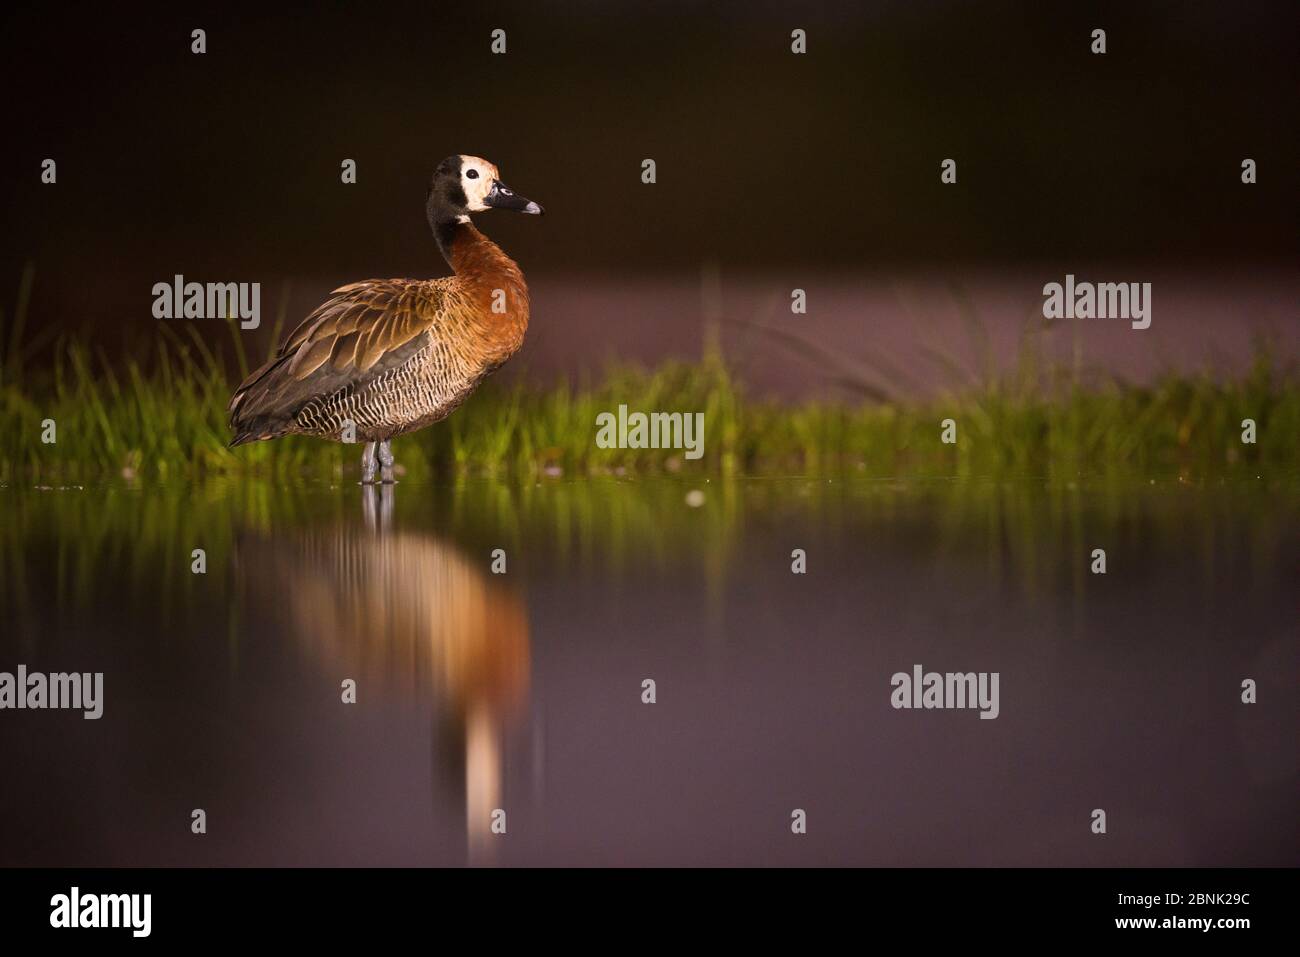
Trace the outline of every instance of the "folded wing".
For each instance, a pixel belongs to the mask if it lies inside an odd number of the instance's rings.
[[[451,281],[368,280],[339,288],[291,333],[271,360],[249,376],[236,391],[228,407],[231,427],[236,436],[231,446],[291,432],[299,412],[311,402],[318,406],[345,392],[356,394],[392,375],[425,349],[443,350],[455,339],[459,320],[469,309]]]

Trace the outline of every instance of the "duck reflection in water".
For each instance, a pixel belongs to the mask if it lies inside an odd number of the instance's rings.
[[[452,543],[428,533],[393,529],[393,485],[362,487],[364,525],[347,524],[304,532],[254,552],[253,578],[284,603],[296,638],[315,660],[357,680],[363,694],[414,694],[428,687],[434,696],[434,777],[449,781],[463,775],[466,828],[470,863],[490,863],[494,811],[502,808],[506,734],[520,718],[528,697],[530,669],[528,620],[524,603],[514,591],[486,574],[487,562],[475,563]]]

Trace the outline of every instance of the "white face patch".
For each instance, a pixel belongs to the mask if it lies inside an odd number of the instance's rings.
[[[489,208],[484,201],[493,184],[499,177],[498,169],[489,162],[479,157],[462,154],[461,182],[467,201],[467,209],[472,212],[482,211]]]

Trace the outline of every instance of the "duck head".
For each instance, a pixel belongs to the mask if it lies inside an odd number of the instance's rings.
[[[428,203],[431,218],[453,217],[461,222],[467,222],[469,214],[496,208],[541,215],[544,211],[540,205],[517,193],[501,181],[497,166],[477,156],[455,154],[441,161],[435,171],[429,188]]]

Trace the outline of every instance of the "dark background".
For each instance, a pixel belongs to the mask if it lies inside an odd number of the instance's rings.
[[[1252,277],[1294,268],[1299,251],[1296,111],[1300,9],[1295,3],[973,3],[903,0],[863,4],[626,3],[331,5],[288,11],[210,6],[5,9],[3,52],[7,145],[0,158],[6,225],[0,257],[0,299],[8,313],[25,262],[37,267],[29,328],[91,327],[101,341],[150,334],[150,286],[177,273],[202,281],[262,281],[264,314],[274,313],[281,279],[300,276],[288,318],[296,322],[333,286],[367,277],[433,277],[446,272],[423,220],[424,187],[435,162],[450,152],[480,153],[499,165],[507,182],[548,208],[545,221],[494,212],[482,224],[524,267],[532,284],[572,278],[679,277],[690,302],[703,265],[805,286],[809,269],[840,277],[976,269],[1025,274],[1029,291],[1087,262],[1122,263],[1114,278],[1143,278],[1148,268]],[[567,317],[616,307],[550,293],[537,306]],[[940,161],[958,160],[958,185],[940,185]],[[39,183],[43,158],[58,160],[57,186]],[[1242,158],[1258,161],[1258,185],[1240,184]],[[492,28],[508,31],[508,54],[489,53]],[[809,53],[790,53],[792,28],[808,30]],[[358,161],[358,185],[340,184],[342,159]],[[1091,29],[1107,29],[1108,53],[1091,54]],[[658,184],[641,184],[640,161],[657,160]],[[192,28],[207,30],[208,53],[190,53]],[[608,292],[636,315],[634,289]],[[649,344],[628,340],[610,348],[648,355]],[[662,295],[642,295],[651,314]]]
[[[921,1],[859,4],[645,3],[337,5],[294,13],[195,7],[134,14],[129,6],[61,12],[45,7],[6,13],[5,255],[104,269],[138,255],[220,272],[418,270],[430,253],[421,211],[425,181],[436,160],[451,152],[477,152],[500,164],[509,183],[548,206],[547,229],[494,222],[536,269],[659,271],[714,257],[756,267],[798,259],[847,267],[870,261],[997,260],[1063,254],[1204,258],[1276,256],[1297,250],[1296,106],[1300,15],[1296,3],[962,3]],[[1259,162],[1259,185],[1243,190],[1238,167],[1246,155]],[[49,155],[60,164],[57,189],[39,184],[40,161]],[[939,161],[958,159],[959,187],[939,188]],[[356,187],[339,184],[339,164],[346,156],[360,165]],[[809,54],[789,53],[789,31],[808,30]],[[659,184],[640,184],[640,160],[657,159]],[[207,29],[208,54],[190,54],[190,29]],[[1108,29],[1108,53],[1088,52],[1094,26]],[[490,55],[489,33],[507,29],[509,53]]]

